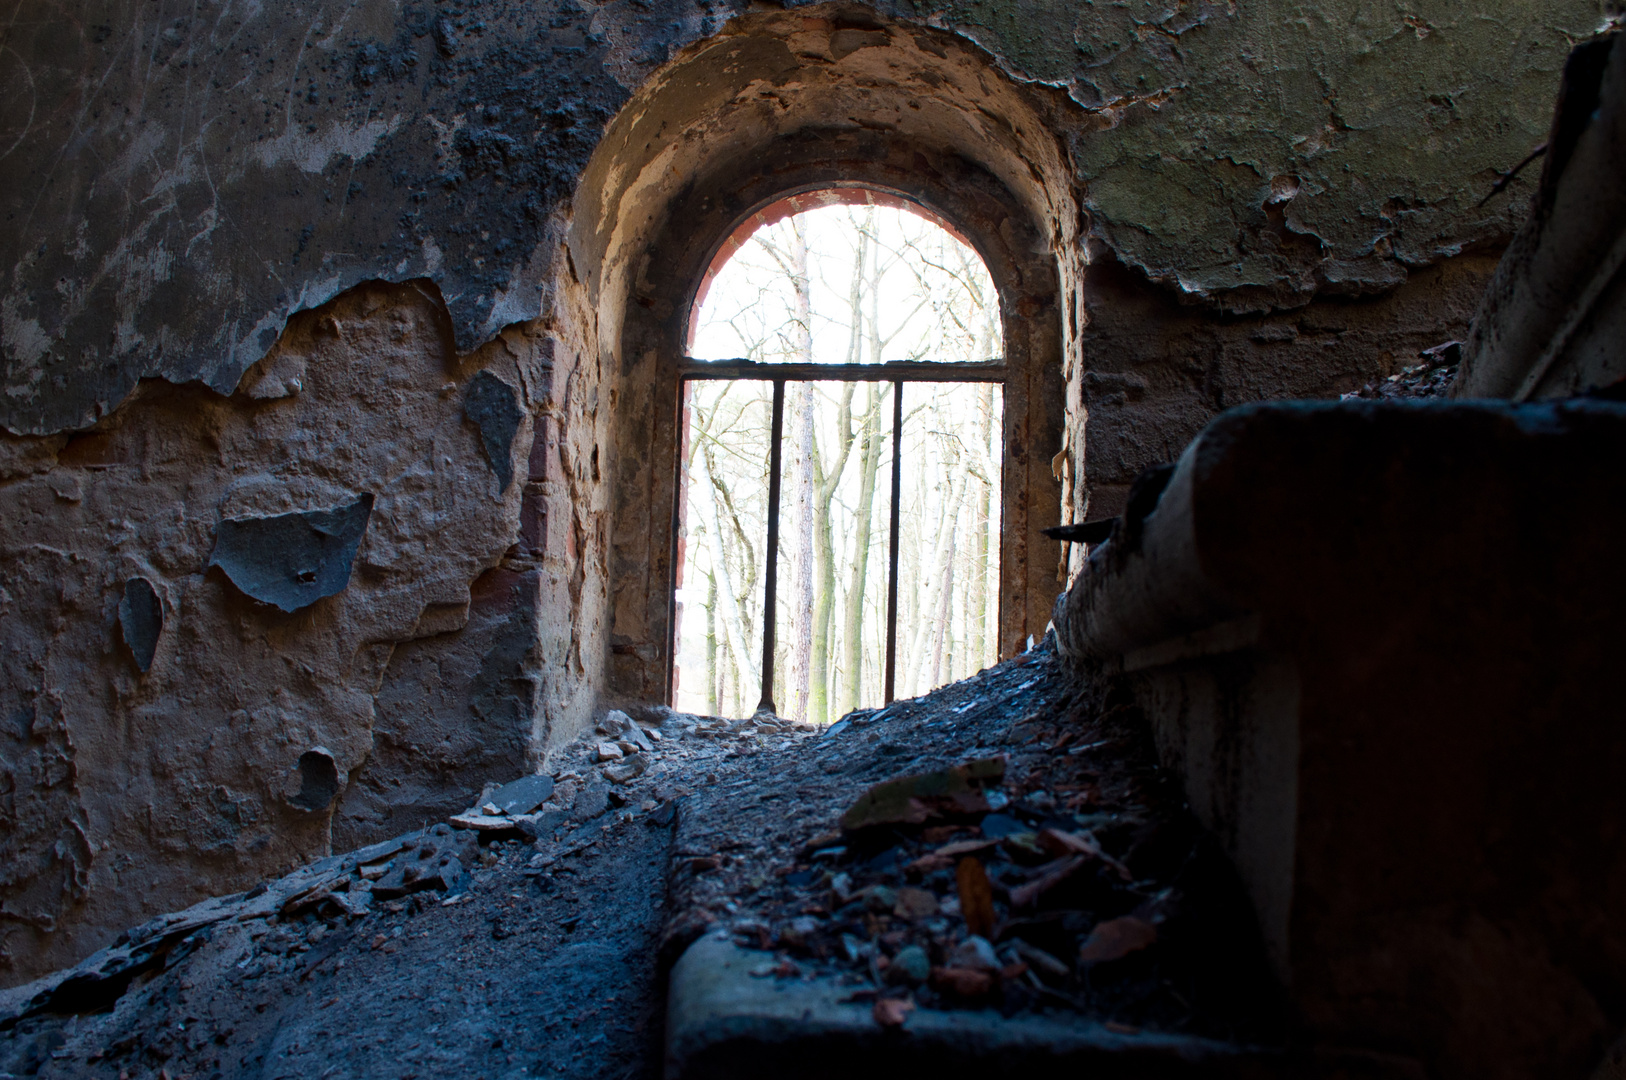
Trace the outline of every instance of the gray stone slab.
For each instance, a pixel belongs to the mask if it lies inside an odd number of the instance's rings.
[[[281,515],[222,519],[208,565],[221,567],[233,584],[249,597],[291,613],[343,590],[349,582],[352,566],[375,501],[372,493],[364,493],[351,503],[332,509],[300,511]]]
[[[834,978],[789,979],[751,975],[775,961],[773,954],[744,949],[714,935],[691,944],[673,968],[669,986],[666,1059],[668,1080],[727,1080],[750,1075],[782,1080],[857,1076],[975,1077],[979,1080],[1056,1075],[1097,1078],[1264,1077],[1335,1075],[1276,1050],[1241,1046],[1176,1034],[1118,1032],[1080,1015],[1021,1014],[1008,1019],[993,1011],[914,1010],[901,1030],[885,1030],[874,1021],[870,1002],[846,1002],[856,987],[838,985]],[[1382,1072],[1353,1072],[1346,1075],[1381,1076]]]
[[[553,778],[546,775],[530,775],[505,785],[492,794],[485,802],[493,804],[504,814],[511,815],[528,814],[549,798],[554,788]]]

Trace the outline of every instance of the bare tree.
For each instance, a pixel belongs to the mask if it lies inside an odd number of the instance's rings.
[[[787,465],[789,484],[790,589],[788,596],[793,635],[790,644],[788,702],[777,702],[790,718],[799,720],[808,717],[814,629],[812,617],[815,591],[814,540],[814,388],[809,382],[788,386],[787,404],[790,408],[790,444]],[[791,343],[791,358],[799,362],[812,362],[813,354],[811,295],[806,238],[799,217],[791,217],[784,250],[764,239],[762,245],[789,279],[793,297],[792,317],[782,332]],[[781,538],[786,537],[782,514]]]
[[[859,489],[854,512],[855,524],[843,623],[843,650],[842,683],[838,709],[842,715],[857,707],[860,701],[864,663],[863,630],[864,604],[868,579],[875,494],[883,441],[879,421],[882,405],[890,399],[892,388],[866,382],[866,402],[857,437],[859,441]]]
[[[884,643],[884,577],[874,572],[877,509],[891,385],[790,385],[787,399],[781,527],[782,587],[777,612],[763,611],[756,589],[767,523],[758,488],[769,449],[763,424],[741,426],[742,408],[762,401],[763,382],[756,395],[715,393],[695,398],[689,557],[696,589],[685,594],[694,615],[686,664],[708,665],[703,702],[713,709],[756,699],[763,619],[778,617],[782,680],[774,698],[787,716],[825,722],[859,704],[877,704]],[[731,286],[732,261],[713,283],[711,298],[727,297],[733,306],[702,318],[723,334],[724,355],[776,361],[986,360],[998,351],[997,297],[976,253],[918,218],[890,211],[883,230],[874,207],[840,210],[846,231],[835,233],[836,208],[795,216],[761,230],[734,258],[742,269]],[[994,653],[991,612],[997,577],[999,398],[993,386],[912,384],[905,427],[905,490],[900,559],[899,692],[919,692],[981,664]],[[699,695],[702,680],[685,678],[685,693]],[[824,213],[825,226],[803,225]]]

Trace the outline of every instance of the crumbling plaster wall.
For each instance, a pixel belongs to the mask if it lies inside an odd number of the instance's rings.
[[[590,710],[606,656],[606,457],[620,359],[598,321],[627,299],[580,280],[563,245],[580,179],[612,116],[669,58],[760,8],[720,0],[322,1],[303,5],[227,0],[203,10],[165,0],[29,0],[0,33],[0,205],[0,427],[6,431],[0,501],[5,776],[0,907],[10,981],[88,949],[145,912],[238,885],[326,847],[328,817],[292,808],[290,764],[318,743],[333,755],[342,781],[330,830],[345,843],[394,828],[417,808],[447,805],[473,770],[511,766]],[[1303,305],[1322,293],[1384,293],[1464,250],[1502,243],[1522,215],[1522,192],[1476,207],[1494,176],[1537,143],[1567,44],[1597,21],[1593,0],[1507,0],[1492,15],[1444,0],[994,1],[881,3],[876,15],[957,35],[1032,94],[1070,174],[1082,235],[1125,271],[1191,302],[1188,325]],[[207,565],[221,513],[325,509],[367,490],[377,498],[347,590],[289,616],[249,603]],[[1059,265],[1072,440],[1055,467],[1068,478],[1087,475],[1085,376],[1136,368],[1138,356],[1093,354],[1086,265]],[[512,486],[502,493],[460,401],[476,371],[489,368],[524,396]],[[118,594],[133,575],[154,583],[166,617],[151,670],[139,676],[115,628]],[[1299,361],[1240,359],[1239,398]],[[293,388],[282,361],[308,350],[297,393],[259,401],[250,386]],[[1133,350],[1171,351],[1150,333],[1117,337]],[[521,739],[493,748],[489,732],[518,723]]]
[[[397,817],[466,804],[469,786],[537,764],[556,721],[575,732],[591,703],[583,657],[598,619],[581,595],[590,560],[568,558],[594,528],[593,479],[554,432],[593,388],[551,336],[533,326],[512,328],[470,356],[457,356],[441,300],[426,283],[362,286],[295,320],[232,396],[151,380],[94,429],[71,436],[4,437],[0,490],[0,666],[0,814],[0,978],[10,983],[74,958],[155,913],[247,885],[330,850],[330,820],[341,840],[368,840],[398,827]],[[234,582],[246,568],[211,564],[222,522],[343,506],[367,494],[373,506],[343,589],[291,612],[248,598]],[[147,670],[117,607],[129,580],[151,583],[163,620]],[[495,443],[468,415],[474,385],[513,399]],[[575,530],[549,553],[533,503],[553,485],[554,530]],[[335,791],[301,775],[302,755],[331,758]],[[456,674],[430,695],[422,691],[424,663]],[[276,551],[256,551],[256,566],[275,574]],[[406,791],[391,790],[391,770],[412,780]]]
[[[1090,519],[1120,514],[1133,480],[1148,466],[1173,461],[1210,420],[1227,408],[1253,401],[1336,397],[1417,361],[1420,350],[1465,337],[1478,302],[1498,263],[1495,250],[1476,250],[1412,272],[1405,284],[1375,296],[1322,298],[1304,306],[1281,311],[1220,316],[1177,300],[1107,254],[1092,263],[1081,288],[1089,319],[1081,345],[1089,361],[1077,387],[1090,419],[1085,434]]]
[[[227,0],[200,16],[189,6],[121,0],[33,0],[34,15],[7,24],[0,82],[13,106],[0,121],[0,197],[9,227],[0,238],[0,427],[36,435],[87,425],[146,377],[204,381],[223,393],[269,348],[286,318],[367,279],[433,278],[445,295],[458,348],[467,352],[508,324],[542,315],[557,261],[551,234],[607,122],[647,76],[684,46],[715,33],[748,6],[711,0],[615,0],[601,5],[470,0],[444,6],[384,0],[293,5]],[[876,13],[939,27],[970,39],[1015,80],[1055,91],[1055,134],[1066,146],[1091,234],[1152,279],[1237,310],[1303,303],[1321,290],[1380,291],[1470,244],[1503,242],[1524,211],[1516,197],[1476,206],[1492,179],[1544,137],[1547,105],[1570,42],[1596,27],[1597,0],[1507,0],[1491,12],[1442,0],[1112,0],[924,0],[918,5],[883,1]]]

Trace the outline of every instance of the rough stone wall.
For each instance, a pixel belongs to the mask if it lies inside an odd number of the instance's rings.
[[[1251,401],[1335,397],[1417,361],[1419,350],[1466,337],[1478,301],[1497,264],[1495,249],[1458,256],[1411,274],[1406,283],[1376,297],[1328,297],[1288,311],[1219,317],[1152,285],[1108,255],[1091,264],[1081,290],[1088,315],[1081,347],[1089,362],[1075,386],[1090,422],[1072,438],[1084,437],[1089,518],[1111,516],[1121,512],[1131,482],[1146,467],[1176,460],[1187,443],[1222,410]]]
[[[596,704],[604,655],[605,611],[605,487],[598,462],[607,439],[608,410],[600,408],[597,362],[578,340],[567,345],[567,320],[540,341],[544,395],[528,460],[517,542],[498,565],[474,581],[464,624],[451,619],[429,637],[399,644],[378,694],[373,754],[355,777],[336,814],[333,838],[335,851],[373,842],[467,807],[486,780],[505,780],[534,769],[548,750],[580,732]]]
[[[328,851],[335,809],[344,838],[362,840],[394,828],[390,806],[437,805],[421,790],[389,791],[402,774],[419,787],[417,748],[463,767],[446,780],[453,790],[537,761],[554,725],[578,729],[588,681],[574,615],[590,638],[597,619],[580,601],[589,558],[564,571],[571,547],[514,546],[524,505],[559,484],[557,516],[591,533],[594,498],[572,440],[546,434],[532,454],[534,416],[551,432],[576,409],[592,372],[561,368],[552,337],[531,328],[510,330],[471,357],[457,357],[444,306],[429,285],[364,286],[297,318],[229,399],[201,387],[148,382],[95,429],[71,436],[5,437],[0,485],[0,664],[0,816],[0,978],[10,983],[80,955],[154,913],[247,885]],[[273,598],[314,572],[284,558],[284,533],[234,559],[221,554],[226,521],[252,531],[280,515],[342,507],[370,495],[372,510],[336,592],[289,610],[245,596],[242,585]],[[162,616],[154,644],[120,607],[130,581],[149,582]],[[510,406],[494,419],[473,405],[475,386]]]

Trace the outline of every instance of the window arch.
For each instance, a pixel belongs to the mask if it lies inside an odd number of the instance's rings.
[[[585,173],[569,238],[573,266],[596,306],[600,354],[615,376],[608,435],[612,452],[610,596],[610,697],[627,702],[668,700],[675,633],[673,600],[682,529],[680,444],[691,307],[732,236],[783,201],[832,191],[907,202],[945,222],[981,255],[996,290],[1003,337],[998,656],[1012,655],[1044,632],[1056,592],[1059,546],[1038,531],[1061,520],[1061,490],[1051,464],[1062,445],[1065,409],[1063,288],[1082,262],[1077,236],[1079,220],[1060,149],[1048,135],[1030,91],[1010,83],[967,42],[927,27],[879,20],[872,12],[818,6],[742,17],[716,38],[683,53],[618,115]]]

